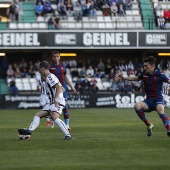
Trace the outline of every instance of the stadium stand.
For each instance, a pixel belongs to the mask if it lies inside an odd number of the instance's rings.
[[[61,29],[65,30],[66,29],[73,29],[73,28],[78,30],[81,29],[102,29],[119,30],[128,29],[126,28],[133,29],[143,29],[143,25],[138,1],[134,0],[133,3],[132,10],[126,10],[126,16],[122,17],[118,15],[118,16],[114,17],[110,16],[104,16],[102,11],[101,10],[97,10],[96,12],[96,16],[83,16],[81,21],[77,22],[73,16],[69,16],[65,19],[61,19]],[[45,16],[40,16],[36,17],[35,12],[35,3],[33,2],[21,2],[21,6],[19,19],[19,23],[10,23],[8,24],[8,29],[13,29],[11,30],[20,29],[48,29],[48,24],[47,24],[49,17],[50,19],[51,14],[43,15]],[[54,10],[55,15],[58,15],[57,5],[52,1],[51,0],[53,10]],[[4,26],[0,28],[7,29],[7,27]]]
[[[154,15],[153,11],[152,2],[150,1],[145,1],[141,0],[139,1],[140,3],[141,11],[143,19],[144,30],[145,29],[156,29],[154,19]]]

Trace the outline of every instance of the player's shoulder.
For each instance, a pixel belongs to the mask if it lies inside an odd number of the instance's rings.
[[[67,66],[65,64],[61,62],[60,65],[60,66],[65,67]]]
[[[50,73],[47,77],[48,80],[52,80],[50,79],[58,78],[52,73]]]
[[[155,72],[157,74],[163,74],[160,70],[156,69]]]
[[[59,81],[57,77],[52,73],[51,73],[47,76],[46,80],[52,84],[55,84],[53,83]]]

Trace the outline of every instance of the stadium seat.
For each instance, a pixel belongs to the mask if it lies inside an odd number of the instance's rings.
[[[47,29],[47,24],[45,23],[39,23],[39,29]]]
[[[126,71],[122,71],[123,76],[126,77],[128,76]]]
[[[139,29],[143,28],[143,26],[142,22],[140,23],[136,23],[136,28]]]
[[[106,90],[110,89],[110,83],[108,82],[103,82],[103,86],[105,90]]]
[[[118,29],[123,29],[127,28],[127,23],[119,23],[118,25]]]
[[[95,18],[89,18],[89,22],[97,22],[97,19]]]
[[[82,29],[82,23],[76,23],[76,28],[78,29]]]
[[[7,84],[9,84],[11,80],[11,78],[7,78]]]
[[[23,78],[21,79],[23,83],[24,84],[30,83],[30,82],[29,78]]]
[[[32,29],[39,29],[39,24],[37,23],[32,23],[31,25]]]
[[[104,20],[103,16],[97,16],[97,22],[104,22]]]
[[[102,83],[101,78],[96,78],[97,83]]]
[[[25,23],[18,23],[18,29],[25,29],[24,24]]]
[[[61,26],[62,29],[68,28],[68,23],[63,23],[62,21]]]
[[[15,81],[17,83],[22,83],[22,79],[20,78],[16,78]]]
[[[36,78],[31,78],[29,79],[30,83],[37,83],[37,82]]]
[[[111,22],[111,17],[109,16],[105,16],[104,19],[105,22]]]
[[[154,2],[158,2],[160,0],[151,0]]]
[[[131,15],[133,15],[131,10],[127,10],[126,12],[126,16]]]
[[[131,22],[135,20],[134,19],[133,17],[125,17],[125,19],[127,22]]]
[[[99,89],[100,90],[104,90],[103,84],[102,83],[98,83],[97,81],[97,86]]]
[[[76,28],[76,24],[74,23],[69,23],[68,26],[69,29],[75,29]]]
[[[106,28],[107,29],[113,29],[113,24],[111,23],[107,23],[105,24]]]
[[[97,17],[98,16],[103,16],[103,12],[98,10],[96,12]]]
[[[24,23],[24,28],[27,29],[31,29],[32,27],[31,23]]]
[[[37,70],[35,73],[36,79],[39,79],[40,78],[40,74]]]
[[[106,28],[105,23],[98,23],[98,28],[101,29],[105,29]]]
[[[83,23],[83,29],[90,29],[91,28],[91,24],[89,23]]]
[[[45,22],[44,17],[38,16],[37,18],[37,22]]]
[[[89,22],[89,18],[87,17],[82,17],[82,21],[85,22]]]
[[[133,4],[132,9],[135,10],[139,10],[138,4]]]
[[[132,13],[134,15],[140,15],[138,10],[133,10]]]
[[[141,16],[134,16],[133,19],[135,22],[138,21],[142,21],[141,18]]]
[[[16,88],[17,86],[18,90],[24,90],[23,85],[23,84],[18,82],[17,84],[16,82]]]
[[[76,22],[74,18],[75,17],[68,17],[67,21],[68,19],[68,22]]]
[[[90,24],[92,29],[98,29],[99,27],[98,28],[98,23],[92,23]]]
[[[17,24],[15,23],[9,23],[9,29],[17,29]]]
[[[36,82],[32,82],[31,84],[30,82],[31,88],[31,90],[37,90],[37,83]]]
[[[114,22],[119,20],[119,17],[112,17],[112,21]]]
[[[31,90],[32,89],[30,83],[24,83],[23,86],[23,90]]]

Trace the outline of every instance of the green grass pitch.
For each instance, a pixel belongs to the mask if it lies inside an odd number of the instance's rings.
[[[147,117],[154,125],[154,133],[152,137],[147,136],[145,124],[140,120],[133,109],[96,108],[93,109],[70,109],[71,116],[70,125],[72,129],[71,133],[74,138],[72,141],[66,141],[62,140],[64,136],[57,126],[56,124],[53,130],[45,125],[45,119],[42,119],[40,124],[29,140],[18,140],[17,133],[17,128],[27,128],[31,122],[33,117],[37,110],[0,110],[0,170],[79,170],[159,170],[170,170],[170,139],[166,134],[166,130],[161,120],[156,112],[147,113]],[[170,119],[169,109],[165,109],[166,112]]]

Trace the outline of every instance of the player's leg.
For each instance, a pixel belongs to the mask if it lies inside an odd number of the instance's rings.
[[[147,103],[146,99],[145,102],[139,102],[135,104],[134,108],[137,114],[142,121],[146,124],[147,128],[147,135],[150,136],[152,135],[153,124],[150,123],[146,117],[145,113],[143,112],[145,111],[149,111],[149,106],[148,108],[149,103]]]
[[[63,110],[63,114],[66,126],[67,126],[68,130],[72,129],[69,127],[70,117],[70,116],[68,108],[68,104],[66,102],[65,108]]]
[[[44,117],[48,115],[48,112],[46,111],[40,110],[40,111],[36,113],[33,119],[33,120],[30,125],[28,129],[19,129],[18,132],[22,134],[28,135],[32,135],[30,134],[38,127],[40,122],[40,118]]]
[[[55,107],[57,109],[52,108],[51,110],[51,112],[52,110],[51,115],[54,121],[58,126],[63,133],[65,134],[65,138],[64,139],[68,140],[72,139],[72,138],[69,131],[68,130],[68,129],[65,123],[59,118],[62,112],[63,108],[63,106],[59,105],[61,106]]]
[[[34,117],[32,122],[31,123],[28,129],[28,130],[33,131],[38,127],[40,122],[40,118],[46,117],[48,114],[48,112],[43,110],[40,110],[40,111],[36,113]]]
[[[164,108],[163,104],[158,104],[156,107],[156,111],[157,111],[160,117],[161,118],[163,123],[167,130],[167,134],[170,138],[170,121],[168,117],[164,112]]]
[[[46,119],[46,126],[50,126],[50,118],[49,117],[45,117]]]
[[[44,108],[45,110],[46,105],[48,108],[48,105],[50,104],[46,103],[46,99],[47,95],[42,94],[40,98],[40,104],[43,110]],[[49,117],[48,116],[44,117],[46,118],[46,126],[50,126],[51,121]]]
[[[67,98],[67,92],[66,90],[63,94],[64,97],[66,101],[65,108],[63,110],[63,114],[66,126],[67,126],[68,130],[72,130],[71,129],[69,126],[70,118],[70,114],[68,109]]]

